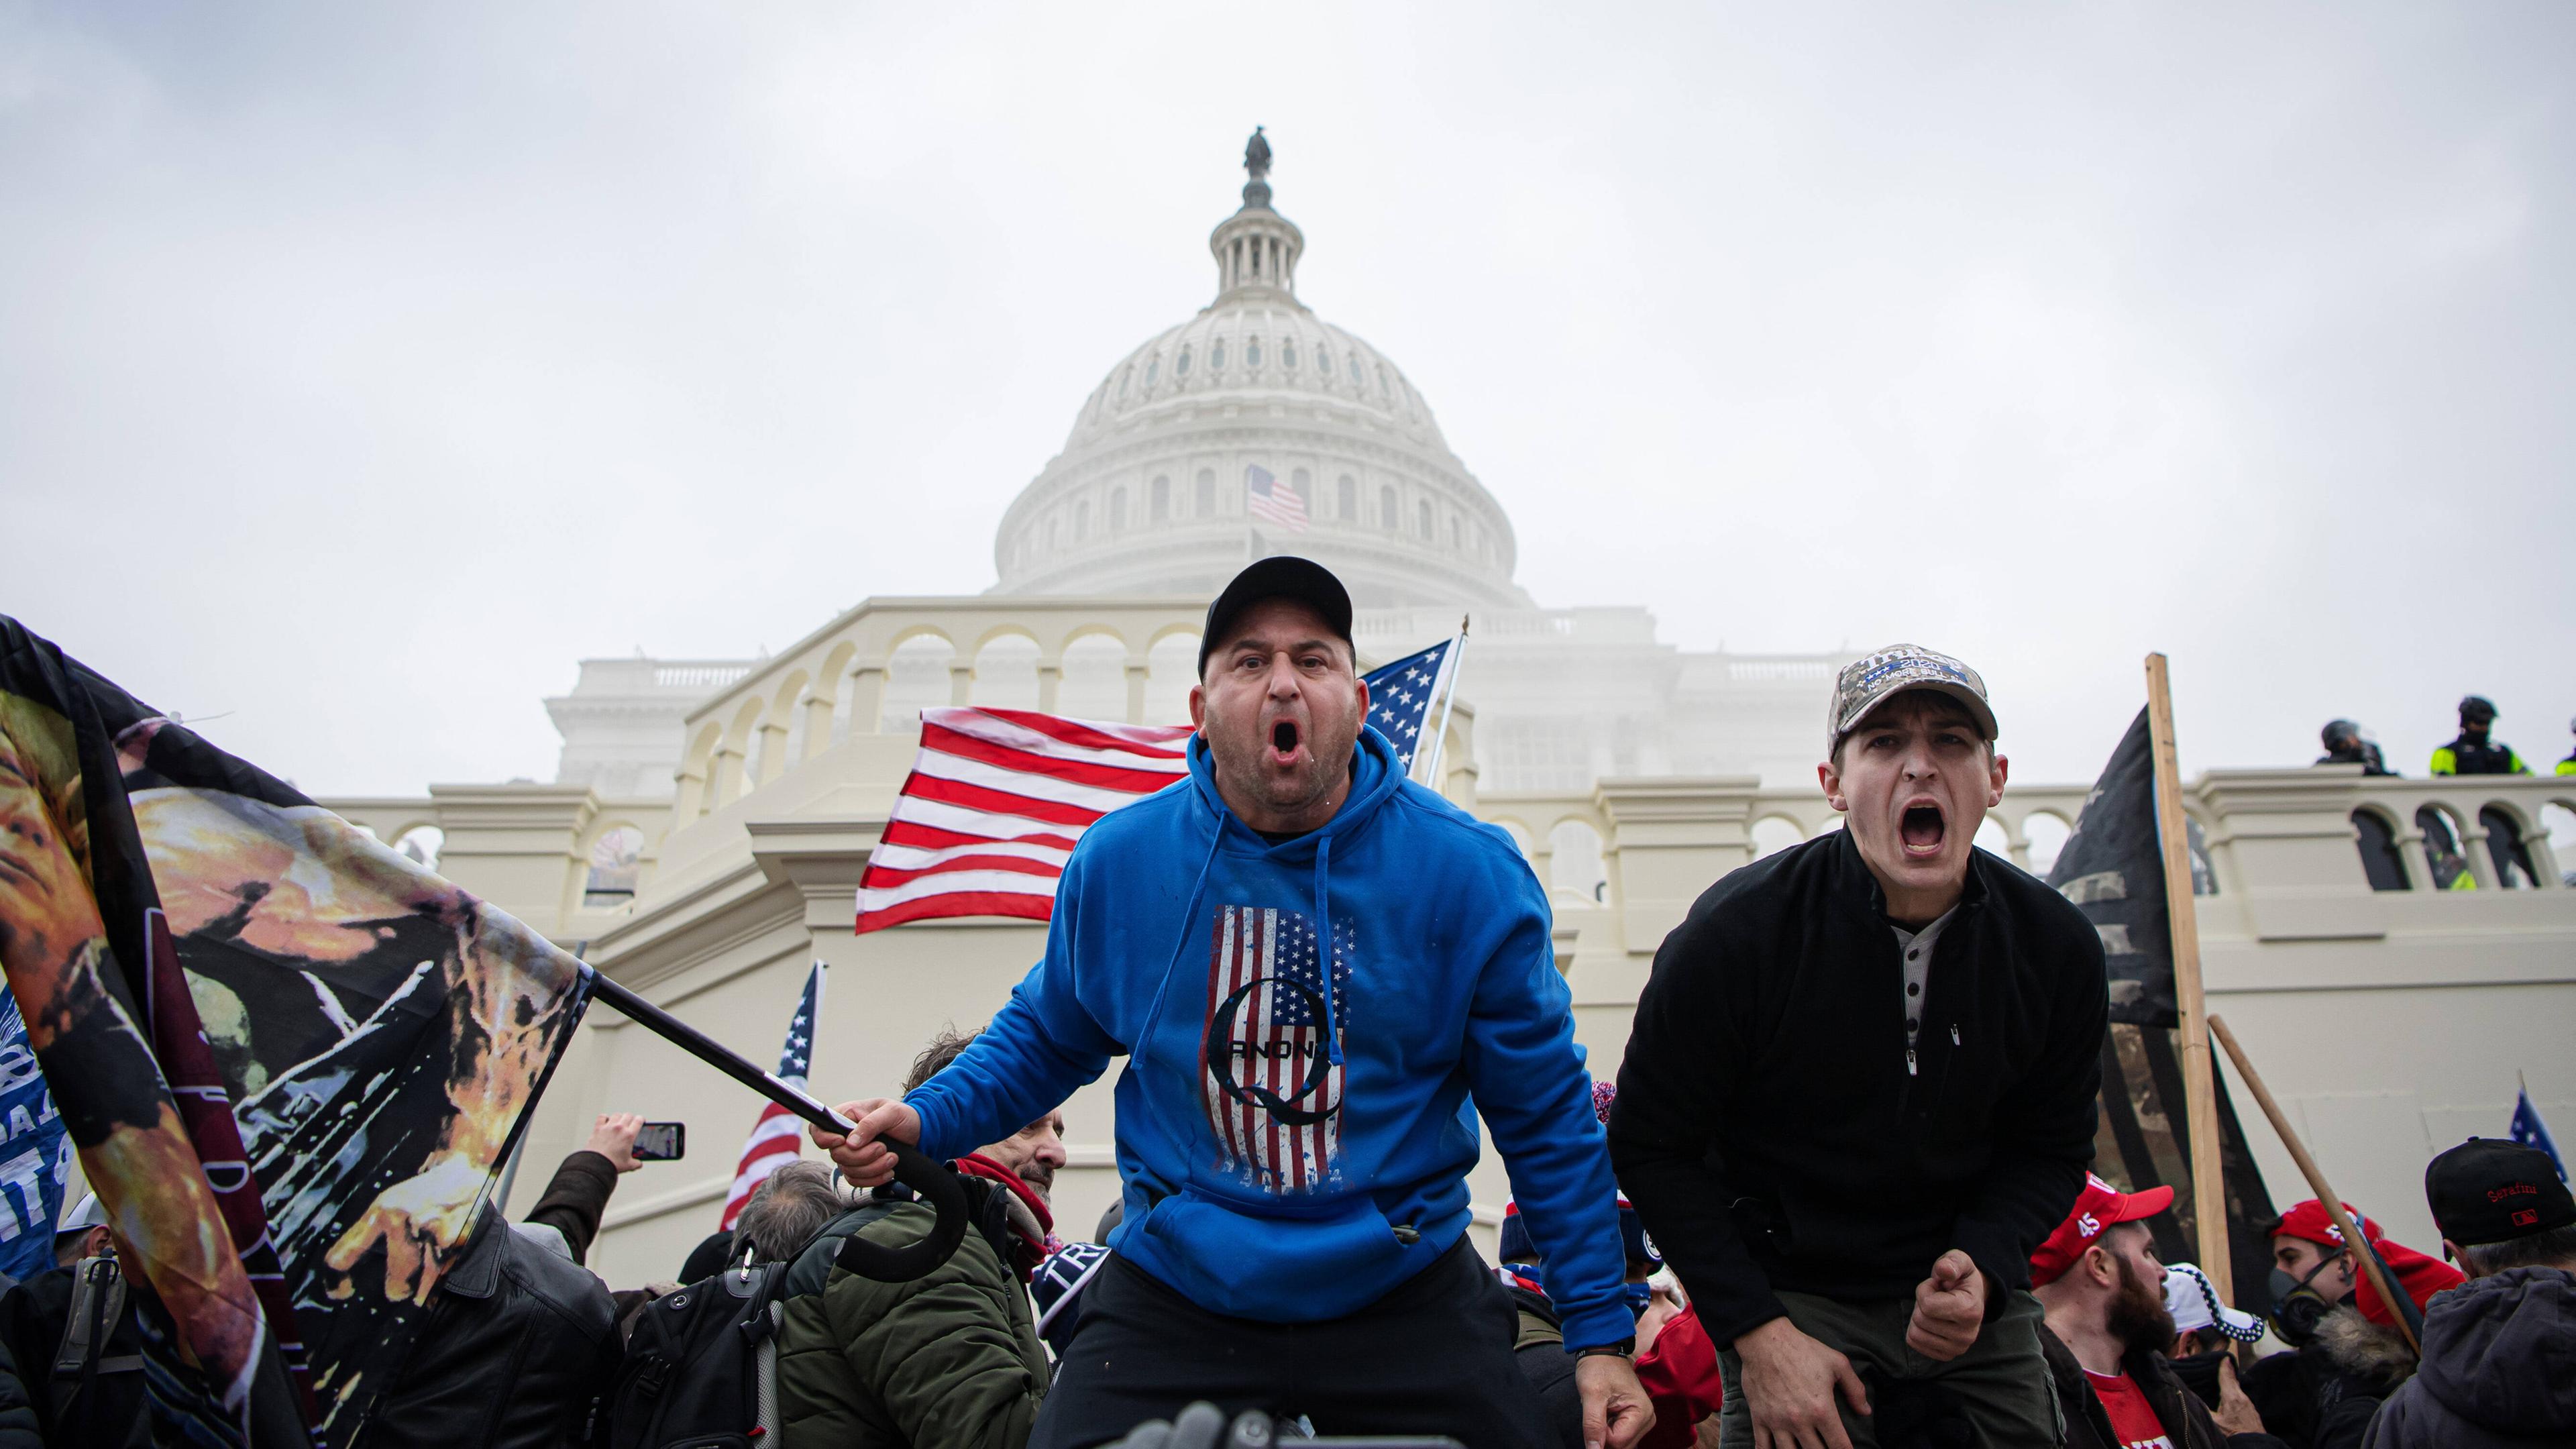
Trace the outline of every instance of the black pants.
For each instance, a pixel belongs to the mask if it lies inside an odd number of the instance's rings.
[[[1209,1312],[1122,1258],[1112,1256],[1084,1290],[1084,1317],[1034,1426],[1028,1449],[1080,1449],[1114,1440],[1148,1419],[1169,1419],[1191,1400],[1209,1400],[1230,1414],[1258,1408],[1283,1418],[1308,1414],[1320,1435],[1449,1435],[1473,1449],[1550,1449],[1536,1396],[1512,1354],[1518,1317],[1499,1284],[1463,1238],[1432,1265],[1362,1310],[1335,1320],[1296,1324],[1258,1322]]]

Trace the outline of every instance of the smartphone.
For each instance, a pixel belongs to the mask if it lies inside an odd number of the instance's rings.
[[[640,1161],[666,1161],[682,1159],[685,1152],[685,1124],[680,1122],[646,1122],[639,1130],[633,1145],[633,1155]]]

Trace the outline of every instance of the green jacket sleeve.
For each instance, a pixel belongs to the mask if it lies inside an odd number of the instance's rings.
[[[874,1387],[905,1443],[953,1449],[1023,1449],[1047,1385],[1042,1364],[1031,1365],[1016,1338],[1025,1314],[1014,1314],[1004,1295],[1023,1292],[1016,1280],[1001,1273],[995,1258],[993,1276],[944,1271],[907,1288],[902,1301],[867,1324],[835,1322],[835,1329],[846,1329],[844,1356],[853,1374]],[[973,1240],[957,1255],[991,1257],[989,1246]]]
[[[2447,745],[2436,749],[2432,754],[2429,769],[2430,773],[2439,776],[2456,775],[2456,755]]]
[[[1023,1449],[1049,1380],[1024,1289],[983,1235],[972,1231],[948,1262],[918,1282],[888,1285],[833,1267],[821,1291],[793,1298],[787,1304],[777,1366],[787,1438],[849,1449],[893,1449],[929,1444],[945,1449]],[[910,1205],[859,1230],[861,1235],[894,1247],[918,1238],[927,1226],[927,1210]]]

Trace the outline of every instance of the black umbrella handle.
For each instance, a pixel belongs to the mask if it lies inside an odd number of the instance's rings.
[[[842,1254],[852,1270],[879,1282],[907,1282],[923,1277],[943,1264],[963,1239],[970,1221],[962,1187],[954,1170],[929,1158],[912,1145],[883,1138],[896,1157],[894,1180],[914,1190],[935,1212],[937,1220],[930,1236],[902,1248],[888,1249],[851,1237]],[[592,995],[711,1066],[811,1124],[832,1132],[849,1133],[856,1125],[804,1091],[749,1062],[704,1033],[585,964]]]

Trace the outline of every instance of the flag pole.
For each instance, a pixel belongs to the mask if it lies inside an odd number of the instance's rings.
[[[2340,1233],[2345,1244],[2390,1309],[2390,1315],[2411,1347],[2420,1354],[2412,1300],[2395,1291],[2386,1267],[2323,1176],[2321,1170],[2220,1017],[2211,1016],[2208,1021],[2211,1033],[2226,1051],[2246,1085]]]
[[[2193,1211],[2201,1267],[2224,1301],[2233,1291],[2232,1261],[2215,1096],[2214,1074],[2204,998],[2187,819],[2181,803],[2176,737],[2166,655],[2156,651],[2145,658],[2155,802],[2162,855],[2176,1000],[2181,1020],[2181,1058],[2192,1182]]]
[[[806,1121],[825,1130],[846,1133],[856,1125],[804,1091],[759,1068],[720,1043],[586,964],[591,994],[650,1031]],[[967,1207],[955,1174],[924,1156],[915,1145],[889,1138],[880,1139],[896,1159],[895,1180],[915,1189],[934,1209],[937,1219],[932,1235],[906,1247],[888,1250],[854,1241],[851,1246],[876,1259],[863,1275],[885,1283],[917,1280],[944,1262],[962,1239],[967,1226]]]
[[[1471,616],[1462,615],[1461,625],[1447,668],[1450,683],[1443,699],[1441,716],[1426,774],[1426,783],[1436,792],[1440,791],[1439,767],[1445,751],[1446,732],[1455,698]]]

